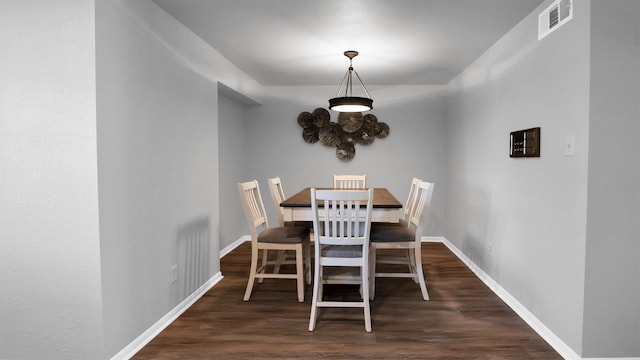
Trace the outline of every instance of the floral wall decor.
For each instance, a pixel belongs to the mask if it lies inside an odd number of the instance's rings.
[[[336,155],[340,160],[347,161],[352,160],[356,153],[355,144],[368,145],[373,143],[376,138],[384,138],[388,136],[390,131],[388,124],[379,121],[375,115],[369,113],[364,115],[360,112],[352,112],[348,113],[344,112],[339,113],[336,123],[330,120],[330,112],[326,109],[322,108],[318,108],[310,112],[301,112],[298,116],[297,120],[302,129],[302,136],[305,142],[310,143],[314,143],[319,142],[323,145],[336,148]]]

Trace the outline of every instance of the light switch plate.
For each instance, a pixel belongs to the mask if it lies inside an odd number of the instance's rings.
[[[566,137],[565,146],[565,156],[575,156],[575,137],[571,135]]]

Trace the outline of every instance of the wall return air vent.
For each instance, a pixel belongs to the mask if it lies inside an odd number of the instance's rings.
[[[539,15],[538,20],[539,25],[538,30],[538,39],[540,40],[572,19],[573,15],[573,0],[556,0]]]

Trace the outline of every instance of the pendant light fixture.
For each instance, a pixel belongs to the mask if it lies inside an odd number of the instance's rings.
[[[353,50],[344,51],[344,55],[350,59],[350,65],[342,81],[336,97],[329,100],[329,108],[334,111],[341,112],[362,112],[371,110],[373,102],[365,86],[357,72],[353,69],[352,62],[353,58],[358,55],[358,52]],[[365,92],[367,97],[357,97],[353,96],[353,88],[352,75],[355,74]],[[343,89],[344,89],[344,96],[340,96]]]

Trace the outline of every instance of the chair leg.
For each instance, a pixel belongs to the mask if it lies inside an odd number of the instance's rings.
[[[295,251],[296,259],[297,288],[298,292],[298,302],[304,302],[304,290],[305,280],[303,256],[303,244],[298,244]]]
[[[320,275],[318,278],[319,285],[318,292],[318,301],[323,301],[324,297],[323,295],[324,287],[324,281],[323,279],[324,275],[323,271],[323,267],[320,267],[318,271],[319,271]]]
[[[369,298],[370,300],[374,300],[375,294],[375,289],[376,275],[375,277],[376,269],[376,250],[375,246],[372,246],[369,251],[370,251],[369,255],[369,270],[370,268],[369,275]]]
[[[316,259],[314,270],[314,276],[312,302],[309,325],[309,331],[314,331],[316,325],[317,315],[317,310],[318,312],[317,305],[318,301],[322,299],[321,291],[322,283],[321,279],[322,277],[321,271],[321,267],[319,266],[318,259]],[[318,244],[315,245],[318,246]]]
[[[264,274],[266,272],[268,259],[268,251],[267,249],[263,249],[262,254],[262,264],[260,273]],[[258,281],[261,285],[263,283],[264,279],[265,278],[259,278]]]
[[[311,269],[312,260],[311,255],[311,249],[310,243],[305,242],[303,246],[304,251],[305,265],[306,278],[307,284],[311,284],[312,278],[311,279],[312,274]]]
[[[252,251],[251,264],[250,273],[247,286],[244,297],[243,301],[248,301],[250,298],[256,275],[257,266],[258,258],[258,249],[253,246],[252,247]]]
[[[416,273],[420,286],[423,297],[425,301],[429,300],[429,297],[425,281],[422,267],[421,256],[421,248],[419,244],[415,249],[414,255],[416,266]]]
[[[417,271],[416,269],[417,269],[415,257],[415,248],[410,248],[406,250],[407,263],[409,272],[413,274],[414,274],[413,280],[415,283],[419,283]]]
[[[278,250],[277,256],[274,268],[274,274],[278,274],[280,269],[281,264],[286,260],[286,251],[284,250]]]
[[[365,263],[361,269],[362,289],[363,295],[362,293],[363,308],[365,324],[365,329],[367,332],[371,332],[371,321],[370,310],[369,295],[370,297],[369,290],[369,282],[368,277],[370,272],[367,265]]]

